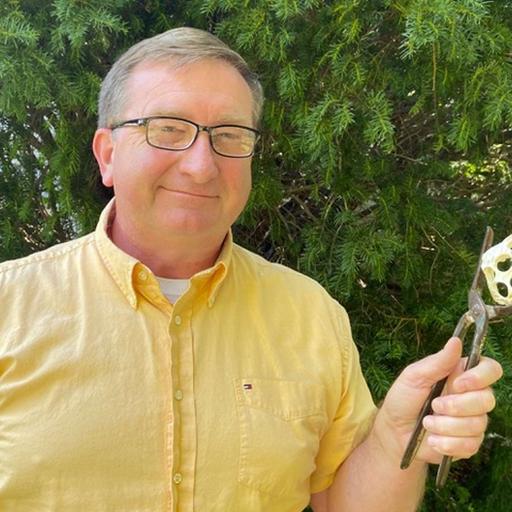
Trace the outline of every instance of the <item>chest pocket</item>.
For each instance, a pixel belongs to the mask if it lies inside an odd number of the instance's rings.
[[[307,493],[305,498],[309,498],[309,479],[315,468],[315,458],[317,454],[320,439],[325,431],[327,420],[324,403],[323,390],[321,386],[306,382],[265,379],[248,378],[234,380],[240,429],[239,482],[245,485],[270,494],[279,495]]]

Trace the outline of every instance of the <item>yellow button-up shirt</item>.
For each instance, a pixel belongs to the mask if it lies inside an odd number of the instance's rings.
[[[281,265],[273,264],[234,244],[229,234],[215,266],[193,276],[188,290],[173,306],[165,299],[151,270],[113,245],[107,234],[107,223],[115,213],[113,202],[104,210],[95,233],[0,266],[0,510],[4,512],[89,511],[100,512],[193,512],[299,512],[308,504],[310,494],[328,488],[339,465],[366,433],[375,409],[361,372],[345,311],[314,281]]]

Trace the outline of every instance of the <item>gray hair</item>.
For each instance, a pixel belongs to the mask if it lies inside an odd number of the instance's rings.
[[[177,68],[204,59],[219,59],[231,64],[241,75],[247,83],[252,93],[253,101],[253,121],[258,127],[264,99],[262,87],[257,77],[251,70],[243,58],[211,33],[195,28],[184,27],[173,29],[141,41],[130,48],[116,61],[102,82],[99,96],[98,115],[98,128],[110,127],[114,122],[118,122],[123,108],[128,102],[126,86],[134,67],[141,62],[162,62],[169,61],[171,66]]]

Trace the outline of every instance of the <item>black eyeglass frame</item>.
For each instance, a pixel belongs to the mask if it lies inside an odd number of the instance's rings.
[[[189,149],[195,142],[200,132],[204,131],[208,133],[210,146],[215,153],[221,156],[229,158],[248,158],[254,155],[255,147],[261,135],[260,131],[254,128],[242,125],[232,124],[223,124],[211,126],[204,126],[187,119],[173,116],[150,116],[148,117],[132,119],[116,123],[110,126],[110,131],[127,126],[145,127],[145,134],[146,142],[152,147],[168,151],[183,151]],[[160,146],[153,144],[149,141],[149,129],[148,131],[149,122],[154,119],[166,119],[182,121],[194,126],[197,130],[192,140],[186,147],[175,149]],[[241,156],[227,155],[222,153],[215,149],[212,139],[211,130],[225,127],[243,128],[252,132],[256,135],[254,143],[253,149],[249,154]]]

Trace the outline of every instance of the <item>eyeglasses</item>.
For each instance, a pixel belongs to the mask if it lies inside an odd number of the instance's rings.
[[[258,130],[249,127],[231,124],[211,126],[203,126],[182,118],[163,116],[154,116],[150,117],[129,120],[114,124],[109,128],[113,130],[128,126],[145,127],[146,141],[150,146],[164,150],[181,151],[188,149],[194,144],[200,131],[204,131],[208,133],[211,146],[214,152],[222,156],[233,158],[246,158],[252,156],[260,134]]]

